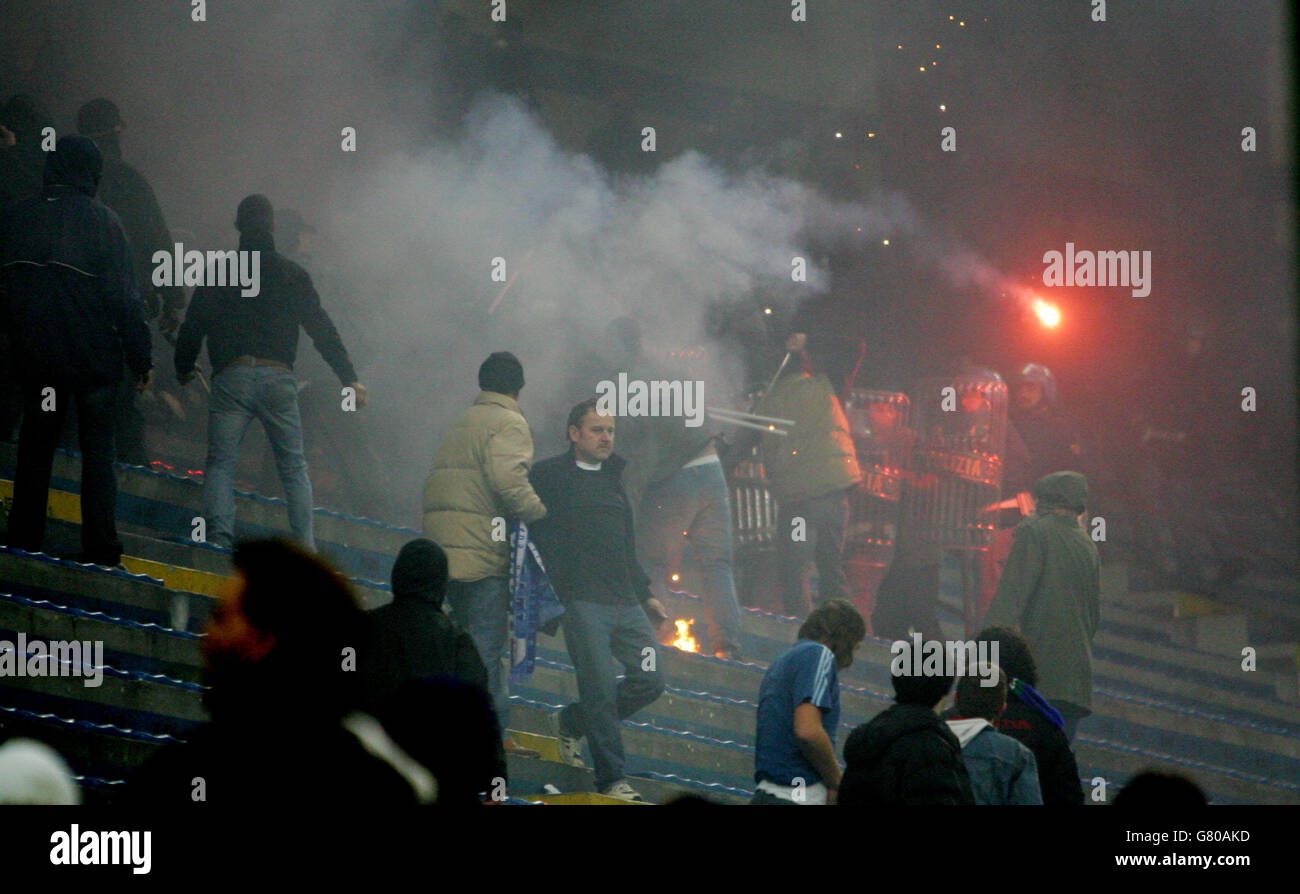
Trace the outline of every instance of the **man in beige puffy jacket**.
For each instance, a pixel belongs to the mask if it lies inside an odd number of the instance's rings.
[[[511,352],[495,352],[484,361],[477,374],[481,393],[450,429],[438,450],[423,492],[423,533],[446,551],[450,570],[445,599],[458,623],[470,634],[487,668],[490,688],[502,730],[508,729],[508,695],[503,664],[508,648],[507,629],[511,603],[508,588],[508,523],[515,518],[527,524],[545,517],[546,509],[530,484],[528,474],[533,458],[533,443],[529,427],[516,402],[524,383],[522,364]],[[506,737],[506,752],[531,753]]]

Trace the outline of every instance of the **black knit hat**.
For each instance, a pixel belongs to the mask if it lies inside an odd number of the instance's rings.
[[[520,391],[525,383],[522,364],[511,352],[494,352],[481,364],[478,374],[479,388],[483,390],[509,395]]]
[[[395,597],[413,596],[427,599],[441,606],[448,573],[448,561],[445,551],[436,543],[424,537],[409,542],[402,547],[394,564],[391,576],[391,584]]]
[[[77,113],[77,127],[80,134],[92,137],[97,137],[112,133],[115,128],[123,123],[120,112],[116,104],[105,98],[96,98],[83,105]]]
[[[246,197],[238,204],[235,226],[240,233],[258,232],[267,233],[272,232],[274,221],[274,213],[272,203],[266,196],[259,194],[254,194]]]

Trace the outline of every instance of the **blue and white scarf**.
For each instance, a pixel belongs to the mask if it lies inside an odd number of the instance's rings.
[[[513,627],[511,647],[511,669],[509,681],[512,685],[530,679],[535,667],[537,638],[538,632],[563,614],[564,610],[548,578],[538,550],[529,537],[527,526],[515,520],[511,525],[509,542],[511,558],[509,588],[512,601]]]

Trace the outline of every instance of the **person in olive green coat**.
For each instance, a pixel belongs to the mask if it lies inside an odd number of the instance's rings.
[[[803,569],[811,551],[818,570],[818,602],[847,598],[847,583],[841,557],[848,514],[848,491],[863,479],[844,410],[827,375],[795,370],[781,377],[758,407],[758,414],[795,421],[785,436],[763,433],[759,446],[769,486],[780,505],[776,542],[786,614],[805,618],[812,608],[803,580]],[[788,339],[786,349],[806,362],[806,335],[797,332]]]
[[[1035,514],[1023,520],[1014,531],[1015,539],[995,596],[984,621],[984,626],[1015,626],[1021,630],[1038,660],[1040,676],[1038,689],[1064,717],[1066,735],[1072,740],[1080,720],[1092,712],[1092,642],[1098,626],[1100,613],[1099,556],[1096,547],[1081,525],[1081,516],[1086,508],[1088,489],[1086,477],[1078,472],[1058,472],[1043,477],[1034,484]]]

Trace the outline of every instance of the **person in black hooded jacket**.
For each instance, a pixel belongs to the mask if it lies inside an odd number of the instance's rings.
[[[438,804],[477,804],[479,793],[496,790],[495,780],[508,777],[499,721],[488,695],[488,673],[472,638],[442,609],[449,562],[445,551],[431,539],[417,538],[402,546],[391,573],[393,601],[367,613],[367,630],[358,665],[365,708],[381,721],[392,738],[440,780]]]
[[[403,545],[394,564],[391,579],[394,601],[368,612],[368,638],[359,668],[367,700],[373,709],[381,706],[408,680],[434,676],[451,677],[487,689],[488,679],[484,664],[471,638],[442,609],[448,570],[447,555],[437,543],[424,538],[418,538]]]
[[[126,366],[134,377],[137,390],[146,388],[151,374],[150,336],[142,315],[128,239],[116,213],[94,199],[104,160],[92,140],[77,135],[60,138],[46,161],[42,194],[10,206],[0,224],[0,327],[9,329],[13,367],[23,395],[23,415],[9,529],[9,545],[31,551],[42,548],[53,454],[69,405],[76,403],[82,459],[81,495],[83,560],[116,566],[122,553],[115,526],[116,482],[114,476],[114,396]]]
[[[960,743],[934,709],[953,685],[953,677],[896,675],[892,677],[896,703],[851,733],[844,747],[845,767],[837,802],[842,805],[893,806],[975,804],[968,772],[963,761]]]

